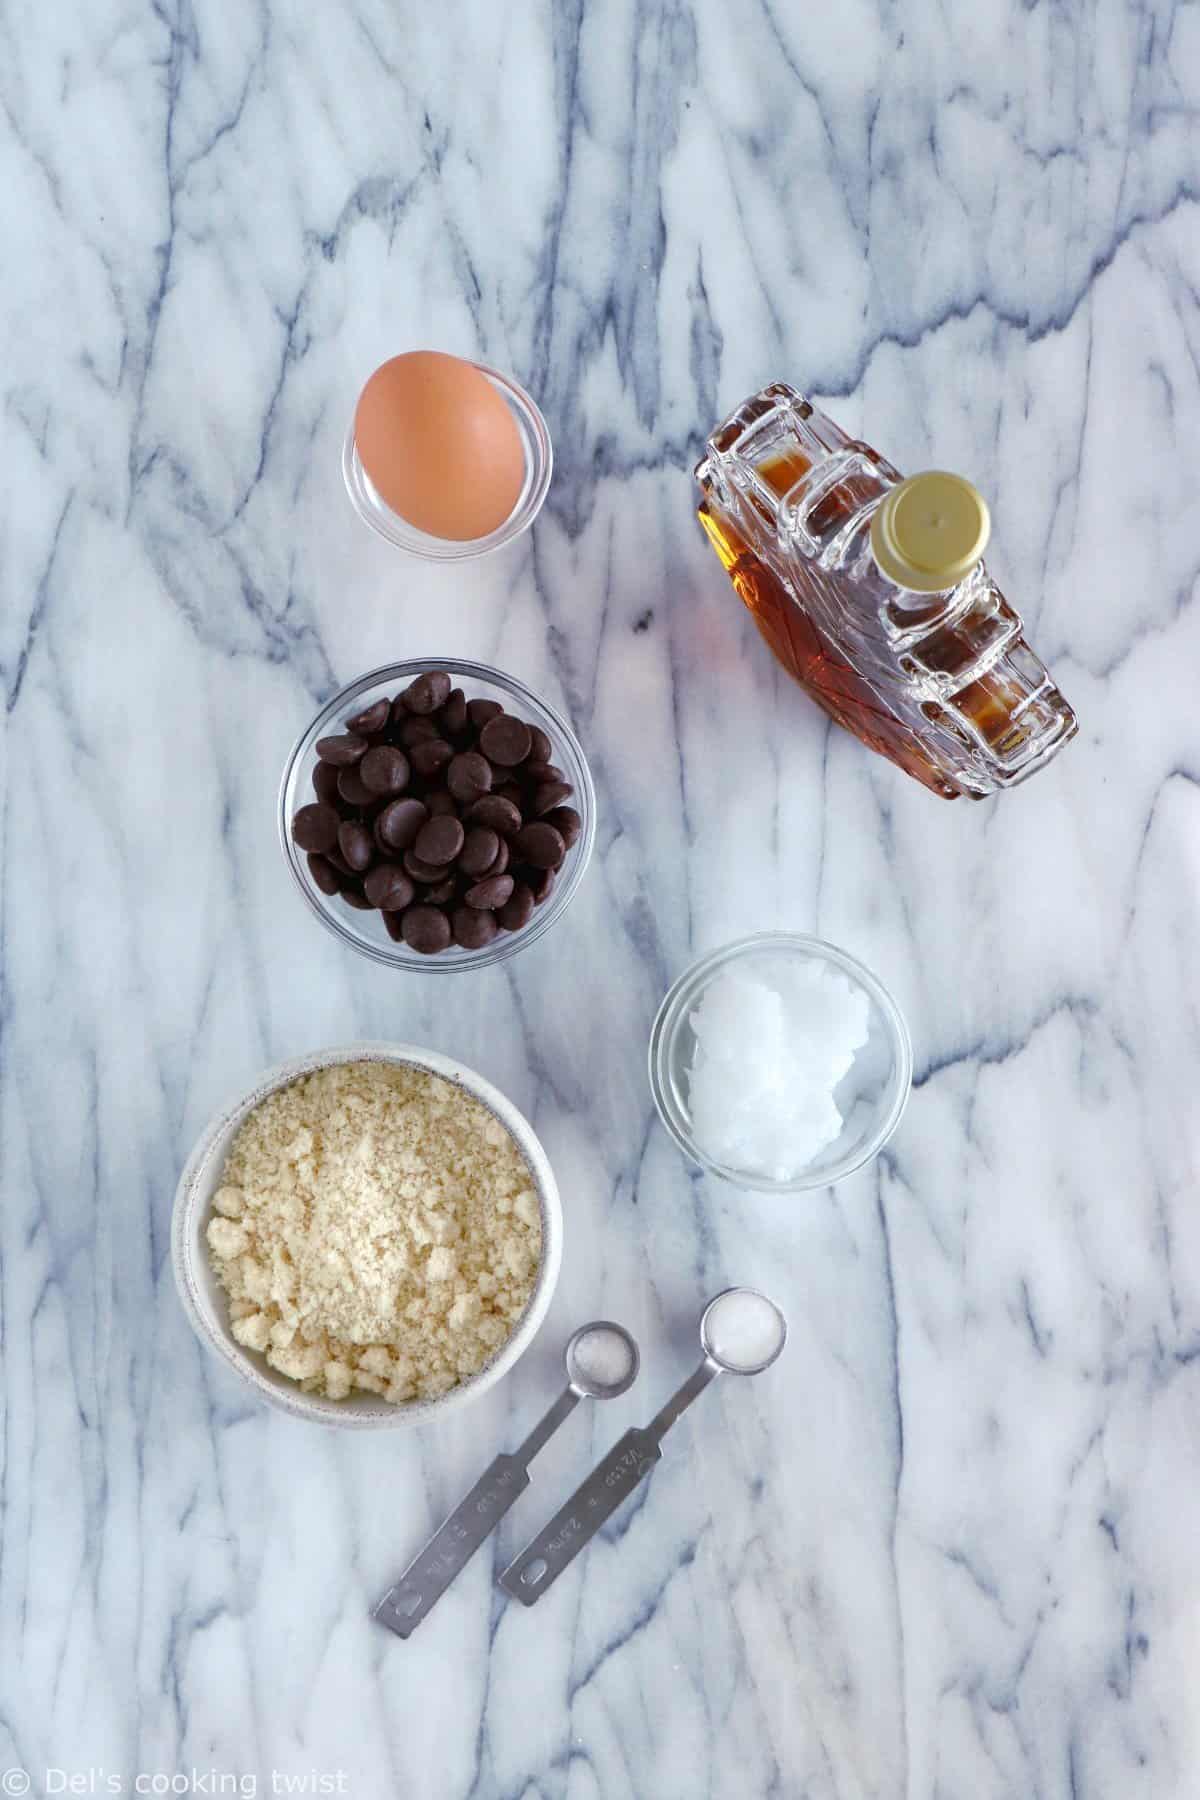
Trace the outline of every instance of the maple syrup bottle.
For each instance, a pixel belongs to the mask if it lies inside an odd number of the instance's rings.
[[[933,470],[905,479],[876,450],[847,436],[804,396],[786,384],[773,384],[744,404],[712,433],[695,473],[703,493],[698,517],[740,596],[778,660],[837,722],[941,796],[981,798],[1022,781],[1049,760],[1077,731],[1077,718],[1024,638],[1022,621],[989,577],[982,560],[990,532],[988,507],[973,486],[959,476]]]

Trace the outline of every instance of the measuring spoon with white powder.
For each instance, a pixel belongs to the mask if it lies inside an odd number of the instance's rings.
[[[635,1339],[622,1325],[601,1319],[582,1326],[569,1339],[565,1352],[568,1386],[513,1454],[501,1453],[374,1608],[373,1616],[402,1638],[408,1638],[531,1481],[527,1467],[582,1398],[613,1399],[627,1391],[636,1378],[641,1360]]]
[[[775,1303],[755,1290],[743,1287],[727,1289],[709,1301],[699,1323],[704,1359],[646,1428],[633,1428],[624,1434],[555,1516],[503,1572],[498,1580],[507,1593],[527,1606],[533,1605],[661,1458],[661,1440],[680,1415],[715,1378],[722,1373],[756,1375],[772,1364],[784,1348],[788,1329],[784,1315]]]

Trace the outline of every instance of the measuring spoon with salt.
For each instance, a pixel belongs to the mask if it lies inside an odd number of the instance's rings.
[[[710,1382],[723,1373],[754,1375],[769,1367],[783,1350],[787,1335],[786,1319],[776,1304],[752,1288],[728,1288],[707,1304],[699,1323],[704,1360],[646,1428],[631,1428],[613,1447],[560,1510],[498,1578],[506,1593],[528,1606],[535,1604],[623,1501],[661,1459],[661,1441],[667,1431]]]
[[[604,1319],[583,1325],[569,1338],[565,1352],[567,1387],[514,1453],[500,1454],[373,1609],[373,1616],[403,1639],[409,1637],[531,1481],[527,1467],[582,1398],[613,1399],[627,1391],[636,1378],[641,1361],[636,1341],[624,1327]]]

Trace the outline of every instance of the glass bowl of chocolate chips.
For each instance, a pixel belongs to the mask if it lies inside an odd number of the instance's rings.
[[[278,825],[284,853],[300,890],[322,923],[353,948],[383,964],[425,971],[475,969],[514,954],[542,937],[570,903],[586,870],[595,835],[595,791],[582,749],[567,722],[516,679],[485,664],[451,659],[398,662],[369,672],[340,691],[323,707],[291,751],[281,785]]]

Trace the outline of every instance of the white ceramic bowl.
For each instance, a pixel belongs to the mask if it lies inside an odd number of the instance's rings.
[[[557,1282],[562,1254],[562,1208],[547,1156],[528,1121],[502,1094],[476,1073],[447,1057],[412,1046],[364,1042],[311,1053],[269,1070],[249,1090],[217,1114],[200,1137],[181,1176],[174,1204],[171,1245],[174,1276],[186,1315],[204,1347],[226,1362],[262,1399],[281,1410],[317,1423],[346,1428],[393,1428],[423,1424],[460,1409],[495,1385],[514,1365],[532,1342],[547,1312]],[[413,1066],[444,1078],[482,1102],[511,1134],[529,1165],[541,1211],[542,1255],[531,1296],[510,1337],[480,1371],[441,1398],[396,1406],[367,1393],[336,1401],[303,1392],[298,1384],[270,1367],[265,1357],[240,1345],[231,1333],[227,1297],[213,1274],[204,1234],[232,1140],[246,1116],[269,1094],[320,1068],[358,1061],[375,1061],[401,1066]]]

